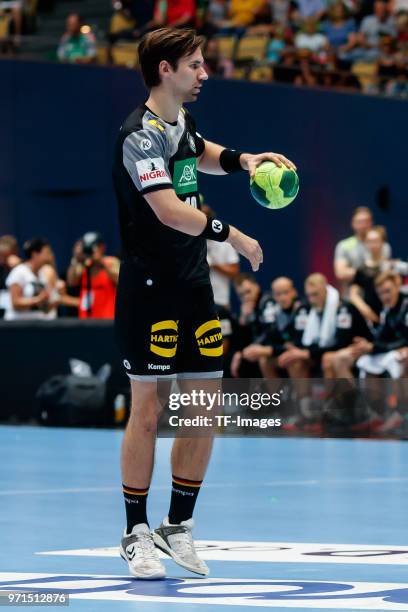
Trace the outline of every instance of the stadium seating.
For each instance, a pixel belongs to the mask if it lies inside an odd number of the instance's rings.
[[[112,48],[112,52],[113,64],[125,66],[128,68],[133,68],[137,67],[138,63],[138,57],[137,53],[138,43],[119,43]]]
[[[230,60],[234,58],[235,51],[237,42],[237,38],[234,36],[218,36],[217,39],[219,47],[220,54],[225,58]]]
[[[357,78],[360,84],[363,91],[365,91],[378,84],[378,66],[376,63],[360,62],[356,62],[351,69],[352,74]]]
[[[248,35],[242,37],[239,42],[235,56],[235,60],[241,61],[250,60],[261,60],[265,58],[267,45],[269,41],[269,37],[265,35]]]
[[[135,28],[136,22],[132,19],[127,17],[121,12],[115,12],[112,17],[110,22],[109,33],[112,34],[116,34],[121,31]]]
[[[0,40],[8,37],[11,18],[10,14],[7,12],[1,12],[0,10]]]
[[[249,73],[249,80],[254,81],[259,81],[268,82],[273,80],[273,69],[269,64],[264,66],[256,66],[251,69]]]

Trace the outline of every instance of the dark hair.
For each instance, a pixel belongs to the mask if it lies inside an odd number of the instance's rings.
[[[248,281],[254,284],[258,284],[258,282],[253,274],[245,272],[242,272],[244,273],[240,273],[234,280],[234,283],[235,287],[239,287],[243,282]]]
[[[40,237],[35,237],[26,241],[23,246],[23,251],[24,255],[27,260],[31,259],[33,253],[39,253],[45,246],[49,246],[49,242],[45,239]]]
[[[150,32],[143,36],[138,48],[139,62],[143,78],[148,89],[160,85],[159,66],[160,62],[164,60],[170,64],[173,70],[177,70],[178,62],[182,57],[192,55],[204,42],[203,37],[197,35],[195,31],[191,29],[178,29],[165,27]]]

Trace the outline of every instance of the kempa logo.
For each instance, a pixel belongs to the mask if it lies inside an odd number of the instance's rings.
[[[128,360],[124,360],[123,363],[124,367],[129,370],[131,369],[131,365]]]
[[[212,228],[214,232],[219,233],[221,232],[223,228],[222,224],[219,220],[215,219],[212,222]]]
[[[141,149],[145,151],[150,149],[152,145],[152,142],[148,139],[146,138],[141,141]]]
[[[149,363],[148,365],[148,369],[151,370],[159,370],[163,371],[168,370],[170,369],[170,365],[157,365]]]

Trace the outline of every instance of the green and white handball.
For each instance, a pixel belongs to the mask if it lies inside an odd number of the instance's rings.
[[[299,189],[299,179],[297,173],[283,165],[280,167],[270,160],[262,163],[256,168],[255,175],[250,181],[250,187],[251,193],[255,200],[261,205],[270,209],[279,209],[288,206],[297,196]]]

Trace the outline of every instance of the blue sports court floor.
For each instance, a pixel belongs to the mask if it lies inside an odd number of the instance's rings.
[[[135,610],[144,612],[181,611],[214,612],[269,608],[284,610],[408,610],[408,443],[393,441],[294,439],[217,439],[210,468],[197,506],[195,536],[212,572],[206,580],[189,575],[168,560],[168,579],[157,583],[131,580],[116,550],[124,523],[119,470],[120,431],[80,429],[52,429],[0,426],[1,485],[0,490],[0,590],[65,591],[71,594],[70,610]],[[151,526],[159,522],[167,511],[170,487],[169,454],[171,440],[163,439],[158,442],[155,475],[149,499]]]

